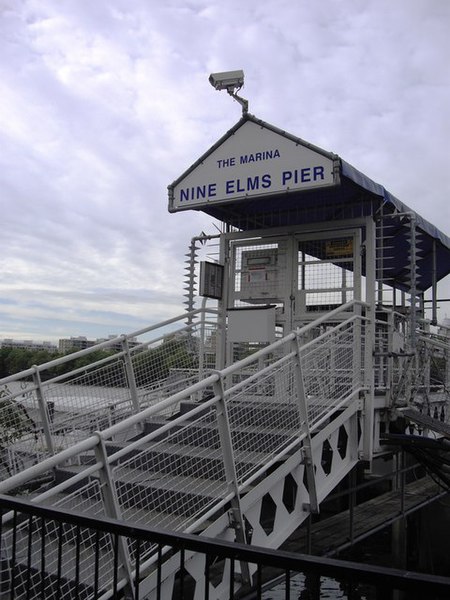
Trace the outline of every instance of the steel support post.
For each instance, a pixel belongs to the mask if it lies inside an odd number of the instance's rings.
[[[349,499],[349,540],[352,547],[354,543],[354,511],[356,503],[356,487],[357,483],[356,474],[356,468],[354,467],[349,475],[350,492]]]
[[[433,239],[432,252],[432,314],[431,325],[436,326],[438,321],[437,316],[437,248],[436,239]]]
[[[294,365],[294,372],[295,382],[297,389],[297,401],[300,419],[300,435],[304,436],[302,447],[303,459],[306,471],[310,501],[309,511],[316,514],[319,513],[319,505],[317,497],[317,492],[314,465],[312,451],[312,445],[308,419],[307,401],[305,391],[300,356],[300,346],[297,334],[292,343],[292,349],[295,354]]]
[[[307,519],[306,543],[306,553],[308,554],[312,554],[312,513],[310,513]]]
[[[36,394],[38,402],[41,415],[43,429],[47,447],[47,450],[52,454],[54,454],[54,447],[50,424],[48,405],[44,395],[42,384],[39,371],[37,366],[33,366],[34,370],[33,376],[33,380],[36,387]]]
[[[414,215],[410,215],[410,272],[411,274],[410,291],[411,298],[410,303],[411,313],[410,328],[411,326],[410,335],[410,344],[412,353],[416,351],[416,338],[417,316],[417,277],[416,266],[417,260],[416,237],[416,220]]]
[[[199,376],[199,380],[203,380],[204,368],[204,358],[205,336],[205,330],[206,332],[205,323],[206,314],[205,312],[207,300],[207,296],[202,299],[201,309],[202,308],[201,316],[200,329],[200,334],[198,351],[199,355],[198,357],[199,363],[198,370]]]
[[[228,304],[229,284],[229,241],[223,234],[220,236],[219,247],[219,261],[224,267],[222,293],[222,297],[218,303],[218,329],[216,339],[216,369],[221,369],[225,368],[227,343],[226,338],[226,312]]]
[[[94,449],[96,460],[102,464],[102,466],[99,471],[101,492],[106,516],[116,520],[121,520],[121,512],[109,463],[105,443],[100,431],[94,432],[98,438],[98,442]],[[119,577],[126,580],[125,590],[124,591],[126,600],[134,598],[133,594],[131,561],[128,546],[126,540],[121,536],[118,537],[118,555],[122,565],[119,565],[120,573]]]
[[[238,480],[236,470],[231,433],[225,397],[223,381],[221,377],[214,385],[214,393],[219,399],[217,405],[217,421],[223,457],[226,480],[229,491],[232,492],[233,496],[230,502],[231,506],[231,510],[229,514],[230,523],[235,532],[236,542],[247,544],[244,520],[240,500]],[[244,583],[251,583],[249,567],[247,563],[241,563],[241,570]]]
[[[394,377],[394,355],[393,357],[394,349],[395,323],[395,319],[394,310],[388,313],[387,324],[387,328],[388,342],[387,349],[388,353],[387,366],[387,370],[385,384],[388,390],[388,396],[389,406],[392,402],[392,396]]]
[[[365,384],[362,380],[362,358],[363,346],[361,342],[362,340],[362,324],[361,315],[362,307],[359,305],[355,305],[354,312],[358,317],[352,324],[353,331],[352,358],[352,389],[354,390],[363,386]]]
[[[366,221],[366,301],[368,305],[366,309],[366,319],[364,329],[364,386],[367,390],[364,395],[363,407],[363,451],[362,458],[369,463],[369,470],[371,467],[373,451],[374,425],[374,359],[373,355],[375,347],[375,323],[376,319],[375,300],[376,266],[376,252],[375,223],[370,217]]]
[[[400,458],[400,489],[401,497],[400,501],[401,507],[401,512],[404,516],[405,512],[405,457],[405,453],[402,447]]]
[[[124,361],[127,378],[130,394],[133,409],[136,414],[140,412],[140,408],[137,387],[135,378],[133,365],[132,363],[129,345],[127,337],[123,335],[121,344],[124,354]]]

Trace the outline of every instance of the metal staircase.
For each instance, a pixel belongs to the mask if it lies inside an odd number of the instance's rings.
[[[324,328],[325,317],[219,371],[204,372],[204,378],[192,383],[192,371],[182,369],[192,359],[182,348],[202,347],[206,353],[213,337],[211,314],[193,311],[191,325],[165,335],[153,327],[153,339],[133,347],[125,343],[123,353],[52,379],[46,377],[56,365],[45,365],[3,382],[6,387],[34,378],[10,397],[11,402],[27,403],[28,413],[36,416],[35,432],[23,432],[10,446],[10,472],[18,465],[17,472],[0,483],[0,493],[25,494],[36,502],[133,523],[276,548],[302,523],[358,461],[364,433],[361,412],[365,395],[361,365],[364,346],[360,338],[362,317],[356,314],[333,325],[337,310],[330,315],[329,327]],[[33,586],[46,586],[46,597],[109,598],[114,570],[111,538],[104,536],[99,540],[87,535],[79,539],[74,528],[48,530],[44,563],[42,543],[34,532],[41,524],[32,518],[13,530],[3,549],[2,578],[4,585],[14,579],[15,598],[33,597]],[[143,368],[153,371],[161,364],[164,344],[176,339],[181,363],[174,368],[190,377],[190,384],[180,391],[173,392],[174,372],[166,372],[165,383],[144,384],[152,378]],[[156,585],[155,556],[152,546],[140,548],[140,598],[151,598]],[[135,547],[121,542],[119,581],[124,593],[132,586]],[[160,574],[165,590],[174,589],[180,558],[168,554]],[[193,582],[202,580],[205,566],[197,555],[188,556],[184,568]],[[235,573],[237,588],[254,575],[251,566],[243,564]],[[217,576],[209,597],[222,598],[226,584]],[[123,376],[132,370],[135,387],[124,385]],[[94,548],[101,547],[99,564],[94,564]],[[91,385],[107,377],[108,386]],[[63,548],[53,541],[63,536]],[[24,471],[19,466],[36,463]],[[200,332],[208,338],[199,343]],[[14,570],[7,567],[14,557]],[[202,596],[199,588],[192,598]],[[39,447],[39,459],[32,458]],[[8,529],[8,516],[2,525]]]
[[[4,391],[0,415],[5,479],[0,484],[0,493],[23,495],[34,502],[97,517],[276,549],[304,522],[361,459],[372,460],[379,450],[376,433],[387,410],[436,400],[433,411],[445,416],[448,394],[443,386],[430,385],[430,360],[448,354],[447,338],[419,330],[416,353],[398,361],[395,357],[410,340],[409,330],[396,311],[375,314],[374,354],[368,351],[372,329],[365,304],[353,300],[263,348],[241,348],[241,360],[219,371],[211,367],[219,327],[213,311],[200,309],[179,317],[122,338],[122,351],[99,359],[96,347],[29,370],[0,382]],[[173,597],[180,570],[180,556],[167,552],[159,569],[155,565],[161,558],[150,543],[137,549],[132,543],[107,535],[81,534],[74,527],[46,524],[43,547],[41,522],[34,518],[16,524],[12,515],[3,516],[2,587],[14,590],[13,598],[30,598],[44,588],[45,598],[110,598],[114,586],[130,596],[136,574],[134,565],[139,555],[140,598],[152,598],[157,588],[167,597]],[[205,597],[200,582],[204,580],[205,558],[190,553],[183,557],[183,573],[190,579],[193,599]],[[222,599],[228,591],[229,567],[217,564],[208,597]],[[234,570],[235,589],[253,580],[254,567],[243,563]],[[94,351],[97,360],[80,368],[76,361]],[[373,413],[373,391],[385,399]],[[374,388],[368,384],[367,371],[374,373]]]

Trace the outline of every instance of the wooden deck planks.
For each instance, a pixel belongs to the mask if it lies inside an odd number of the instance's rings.
[[[446,493],[429,476],[405,485],[403,511],[401,501],[401,494],[400,490],[383,494],[354,507],[353,512],[353,532],[350,531],[350,510],[342,511],[331,517],[325,518],[311,525],[310,535],[311,545],[311,554],[320,555],[333,555],[337,549],[350,542],[351,538],[355,541],[359,538],[366,537],[369,533],[380,529],[402,515],[411,513],[428,503],[432,502]],[[307,539],[308,535],[307,526],[303,527],[283,545],[283,549],[294,551],[307,552],[308,548]]]

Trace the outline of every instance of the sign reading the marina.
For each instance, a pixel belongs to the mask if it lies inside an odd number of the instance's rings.
[[[335,183],[332,157],[326,153],[321,153],[296,139],[273,130],[252,120],[248,120],[214,149],[169,187],[169,210],[174,211],[197,208],[215,203],[221,203],[266,195],[283,193],[333,185]]]

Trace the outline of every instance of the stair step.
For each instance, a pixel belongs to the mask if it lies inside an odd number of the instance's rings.
[[[193,517],[213,500],[222,499],[227,487],[225,483],[193,477],[164,475],[150,471],[135,470],[119,465],[114,471],[117,494],[123,515],[126,519],[136,521],[139,516],[139,522],[151,523],[156,521],[161,526],[162,515],[170,515],[170,529],[177,528],[188,519]],[[83,467],[73,466],[58,470],[58,481],[64,480],[80,472]],[[97,475],[91,475],[91,479],[96,479]],[[85,494],[93,493],[86,489]],[[81,488],[79,493],[84,494]],[[140,509],[146,512],[139,513]]]
[[[290,439],[292,434],[298,431],[299,420],[297,408],[291,405],[281,405],[275,408],[273,403],[262,403],[259,407],[249,406],[244,409],[239,408],[239,416],[235,415],[237,411],[230,410],[229,417],[233,445],[235,452],[260,452],[269,453],[274,451]],[[208,419],[204,416],[199,420],[190,421],[188,425],[174,425],[170,433],[164,432],[157,440],[168,439],[169,434],[172,443],[183,445],[195,445],[213,450],[221,447],[220,439],[215,420],[215,412],[212,411]],[[154,417],[145,421],[145,433],[153,432],[167,424],[166,420],[160,417]]]
[[[198,446],[175,444],[168,441],[155,444],[143,445],[143,448],[133,450],[130,454],[130,459],[126,460],[127,466],[146,471],[150,464],[153,471],[167,474],[195,476],[201,473],[211,479],[223,481],[225,477],[222,449],[211,449]],[[266,455],[261,452],[236,452],[235,457],[237,471],[243,469],[247,470],[253,466],[260,465]],[[119,444],[115,442],[107,442],[108,453],[112,454],[124,448],[127,444]]]

